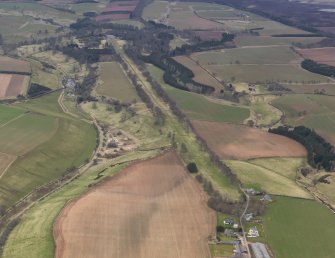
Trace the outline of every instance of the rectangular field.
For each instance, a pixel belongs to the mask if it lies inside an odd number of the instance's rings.
[[[265,83],[270,81],[275,81],[283,83],[295,83],[299,84],[304,83],[326,83],[330,81],[330,79],[324,76],[312,73],[302,69],[297,65],[289,65],[283,64],[285,65],[207,65],[205,68],[214,73],[220,78],[226,81],[233,82],[242,82]]]
[[[12,58],[5,56],[0,56],[0,73],[3,72],[17,72],[30,73],[31,71],[30,65],[29,62]]]
[[[260,165],[257,165],[247,161],[227,160],[225,162],[237,175],[240,180],[241,180],[245,187],[249,187],[272,194],[302,198],[311,199],[312,197],[309,193],[295,183],[294,179],[289,178],[279,173],[271,168],[266,168]],[[285,169],[291,174],[295,172],[296,167],[291,168],[289,167]],[[266,164],[266,159],[262,159]],[[271,164],[271,160],[270,162],[267,164]]]
[[[211,258],[207,242],[208,236],[214,233],[214,229],[216,218],[214,212],[207,207],[203,192],[194,180],[187,173],[177,155],[173,152],[168,152],[156,158],[135,164],[99,185],[83,196],[66,206],[59,216],[54,226],[54,236],[56,244],[55,258],[79,257],[86,258],[100,257],[145,258],[151,257],[155,258],[166,257],[201,258]]]
[[[199,71],[203,70],[207,72],[218,80],[228,82],[242,82],[265,83],[271,81],[275,81],[283,83],[295,84],[314,83],[325,83],[330,81],[330,78],[320,75],[312,73],[301,68],[300,63],[303,59],[288,46],[270,46],[251,46],[215,51],[210,51],[195,53],[190,56],[194,63],[185,60],[185,58],[178,57],[180,62],[196,73],[196,80],[207,81],[209,82],[203,74],[203,72],[198,75]]]
[[[23,114],[25,111],[21,109],[15,108],[11,106],[4,105],[0,105],[0,127],[1,127],[8,122],[13,119],[14,119],[19,116]]]
[[[335,47],[325,47],[325,48],[305,49],[299,49],[298,52],[306,59],[310,59],[314,61],[322,64],[326,64],[331,66],[335,66]]]
[[[134,87],[130,82],[118,63],[114,62],[106,62],[104,63],[100,63],[100,74],[102,83],[96,87],[97,94],[102,95],[116,99],[125,102],[131,102],[135,100],[139,100]]]
[[[304,200],[296,198],[282,197],[276,197],[274,202],[270,204],[263,219],[263,223],[267,239],[276,258],[313,258],[318,257],[327,258],[331,258],[335,252],[335,246],[332,241],[335,237],[335,218],[333,213],[327,208],[320,203],[313,200]]]
[[[241,125],[236,125],[225,123],[201,121],[194,121],[192,123],[198,133],[207,143],[211,149],[217,153],[221,157],[225,159],[247,159],[265,157],[302,157],[306,156],[306,150],[302,145],[286,137],[268,133],[262,130]]]
[[[239,48],[225,49],[218,51],[212,51],[196,53],[192,55],[192,59],[196,60],[202,65],[216,65],[239,64],[257,65],[262,64],[295,64],[300,63],[301,59],[296,53],[292,51],[290,47],[286,46],[262,46],[260,47],[255,46],[251,47],[243,47]]]
[[[285,123],[291,125],[295,126],[300,125],[304,125],[310,128],[315,130],[334,145],[335,145],[335,102],[333,96],[328,96],[305,94],[296,94],[292,95],[288,95],[277,98],[272,103],[274,106],[285,112],[286,116]]]
[[[35,148],[35,147],[49,138],[54,132],[55,128],[57,128],[57,122],[55,118],[45,116],[31,113],[26,113],[17,118],[10,121],[0,126],[0,139],[1,137],[0,151],[8,154],[20,156]]]
[[[10,74],[1,74],[0,72],[0,99],[11,98],[16,98],[19,94],[24,95],[27,91],[29,83],[30,77],[26,75]]]

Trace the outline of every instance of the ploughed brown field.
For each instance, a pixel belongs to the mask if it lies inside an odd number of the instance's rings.
[[[333,66],[335,66],[335,47],[326,47],[324,48],[304,49],[300,49],[298,50],[301,55],[306,59],[310,59],[316,62]]]
[[[0,56],[0,72],[14,72],[27,73],[31,73],[31,68],[29,62],[24,61],[4,56]]]
[[[205,139],[210,148],[218,155],[224,159],[240,159],[244,160],[248,159],[264,157],[301,157],[307,155],[305,148],[299,143],[286,137],[266,132],[260,129],[250,128],[246,126],[222,123],[218,122],[196,121],[191,121],[195,128],[195,129],[200,136]]]
[[[18,95],[23,93],[29,82],[29,76],[25,75],[11,74],[0,74],[0,99],[2,98],[17,97]]]
[[[207,241],[209,235],[214,233],[215,221],[215,214],[206,206],[206,196],[194,179],[187,173],[177,155],[173,152],[168,152],[158,157],[131,165],[118,174],[99,185],[80,198],[72,202],[64,208],[54,225],[54,237],[56,244],[56,258],[102,258],[106,257],[121,258],[176,258],[203,258],[210,257]]]

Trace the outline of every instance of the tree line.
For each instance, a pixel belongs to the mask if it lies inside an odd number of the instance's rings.
[[[286,126],[279,126],[278,128],[270,129],[269,128],[269,132],[272,133],[285,136],[295,140],[303,145],[306,149],[308,154],[307,157],[308,162],[313,168],[324,169],[329,172],[334,170],[335,166],[335,152],[334,147],[323,138],[314,131],[304,126],[298,126],[293,128],[293,129]]]
[[[334,66],[330,66],[325,64],[321,64],[309,59],[305,59],[301,64],[302,68],[303,68],[313,73],[315,73],[330,77],[335,77],[335,68]]]

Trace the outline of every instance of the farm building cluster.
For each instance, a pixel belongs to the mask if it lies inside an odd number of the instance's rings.
[[[103,141],[103,147],[102,151],[98,155],[99,160],[105,159],[109,159],[117,157],[125,153],[126,152],[133,150],[137,147],[136,140],[124,132],[123,131],[108,127],[102,127],[104,136]]]

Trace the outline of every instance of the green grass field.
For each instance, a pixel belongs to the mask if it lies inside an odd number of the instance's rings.
[[[303,44],[307,44],[316,43],[322,40],[324,38],[310,37],[304,37],[296,38],[288,37],[290,38],[284,37],[280,37],[260,36],[244,35],[240,35],[235,38],[234,41],[237,45],[238,47],[251,46],[257,46],[278,45],[288,45],[299,44],[299,43]]]
[[[283,64],[285,65],[223,65],[206,65],[206,68],[218,77],[226,81],[235,82],[245,82],[264,83],[274,81],[285,83],[293,83],[314,82],[314,83],[323,82],[324,83],[330,81],[327,77],[312,73],[302,69],[295,65]]]
[[[23,114],[24,112],[24,110],[16,108],[11,107],[13,106],[5,105],[0,105],[0,127],[2,126],[11,120]]]
[[[32,17],[45,17],[47,16],[56,20],[57,22],[64,23],[64,25],[68,24],[72,21],[75,21],[77,17],[76,15],[68,12],[58,10],[49,6],[37,3],[19,3],[21,4],[13,3],[0,3],[0,9],[4,10],[10,14],[15,15],[23,14],[28,15]]]
[[[325,90],[326,94],[331,95],[335,95],[335,83],[319,84],[309,84],[303,83],[305,84],[298,84],[300,85],[292,84],[285,84],[285,88],[286,87],[290,89],[295,93],[299,93],[301,94],[306,93],[308,94],[313,93],[313,95],[316,91]]]
[[[335,245],[332,243],[335,236],[334,226],[335,228],[335,218],[333,213],[327,208],[321,204],[315,201],[284,197],[276,197],[274,203],[270,204],[263,219],[263,223],[268,241],[274,253],[277,258],[313,258],[318,257],[327,258],[331,258],[335,252]]]
[[[318,132],[329,141],[333,144],[335,144],[335,104],[333,96],[314,95],[308,94],[296,94],[292,95],[286,95],[278,98],[273,101],[273,105],[280,109],[284,111],[286,115],[285,123],[296,126],[297,125],[304,125],[310,128],[314,129]],[[305,111],[306,114],[300,114]]]
[[[272,158],[264,158],[254,159],[248,160],[249,163],[254,164],[260,167],[267,169],[276,173],[292,180],[295,180],[296,174],[298,168],[307,166],[307,162],[306,158],[289,158],[279,157],[276,157]]]
[[[0,148],[0,152],[2,152],[13,155],[20,156],[35,148],[36,146],[45,141],[52,135],[57,127],[57,123],[56,118],[31,113],[27,113],[19,117],[8,122],[0,128],[0,137],[1,141]]]
[[[135,27],[139,29],[140,29],[144,28],[144,24],[142,22],[134,20],[128,20],[124,19],[126,20],[119,20],[113,21],[110,23],[116,24],[127,25]]]
[[[32,70],[31,83],[35,83],[46,86],[47,87],[51,89],[56,89],[60,87],[61,83],[56,70],[45,70],[43,69],[43,65],[39,62],[33,59],[29,59],[29,61],[31,65]]]
[[[164,88],[169,95],[185,113],[188,117],[192,119],[223,122],[242,123],[245,119],[249,117],[249,109],[242,107],[225,105],[212,102],[208,100],[203,96],[198,94],[188,92],[174,88],[164,83],[162,78],[163,72],[157,68],[150,66],[149,69],[152,74],[156,79]]]
[[[2,177],[0,181],[0,204],[10,206],[35,188],[61,176],[69,168],[73,166],[77,167],[84,163],[86,159],[91,156],[96,144],[96,133],[92,125],[79,120],[64,114],[59,107],[57,102],[58,94],[54,93],[40,98],[16,105],[25,111],[29,111],[34,113],[21,114],[16,120],[12,120],[4,126],[0,128],[1,144],[1,152],[19,156]]]
[[[102,83],[96,87],[97,94],[102,95],[116,99],[125,102],[131,102],[135,100],[140,100],[136,93],[135,89],[123,71],[118,63],[113,62],[100,63],[100,74]]]
[[[202,52],[198,54],[192,54],[193,58],[197,59],[201,65],[214,65],[237,64],[278,64],[299,63],[300,57],[295,53],[287,46],[264,46],[266,47],[238,48],[227,49],[219,51]]]
[[[166,12],[168,3],[168,1],[153,1],[153,2],[146,6],[143,11],[142,16],[145,20],[149,20],[160,19],[162,15]]]
[[[255,163],[253,164],[247,161],[227,160],[226,163],[234,172],[246,187],[251,187],[256,189],[265,191],[271,194],[288,196],[304,198],[311,198],[311,196],[304,190],[297,185],[294,180],[286,177],[272,169],[259,165]],[[290,173],[296,172],[292,169]],[[288,168],[285,169],[288,170]]]

